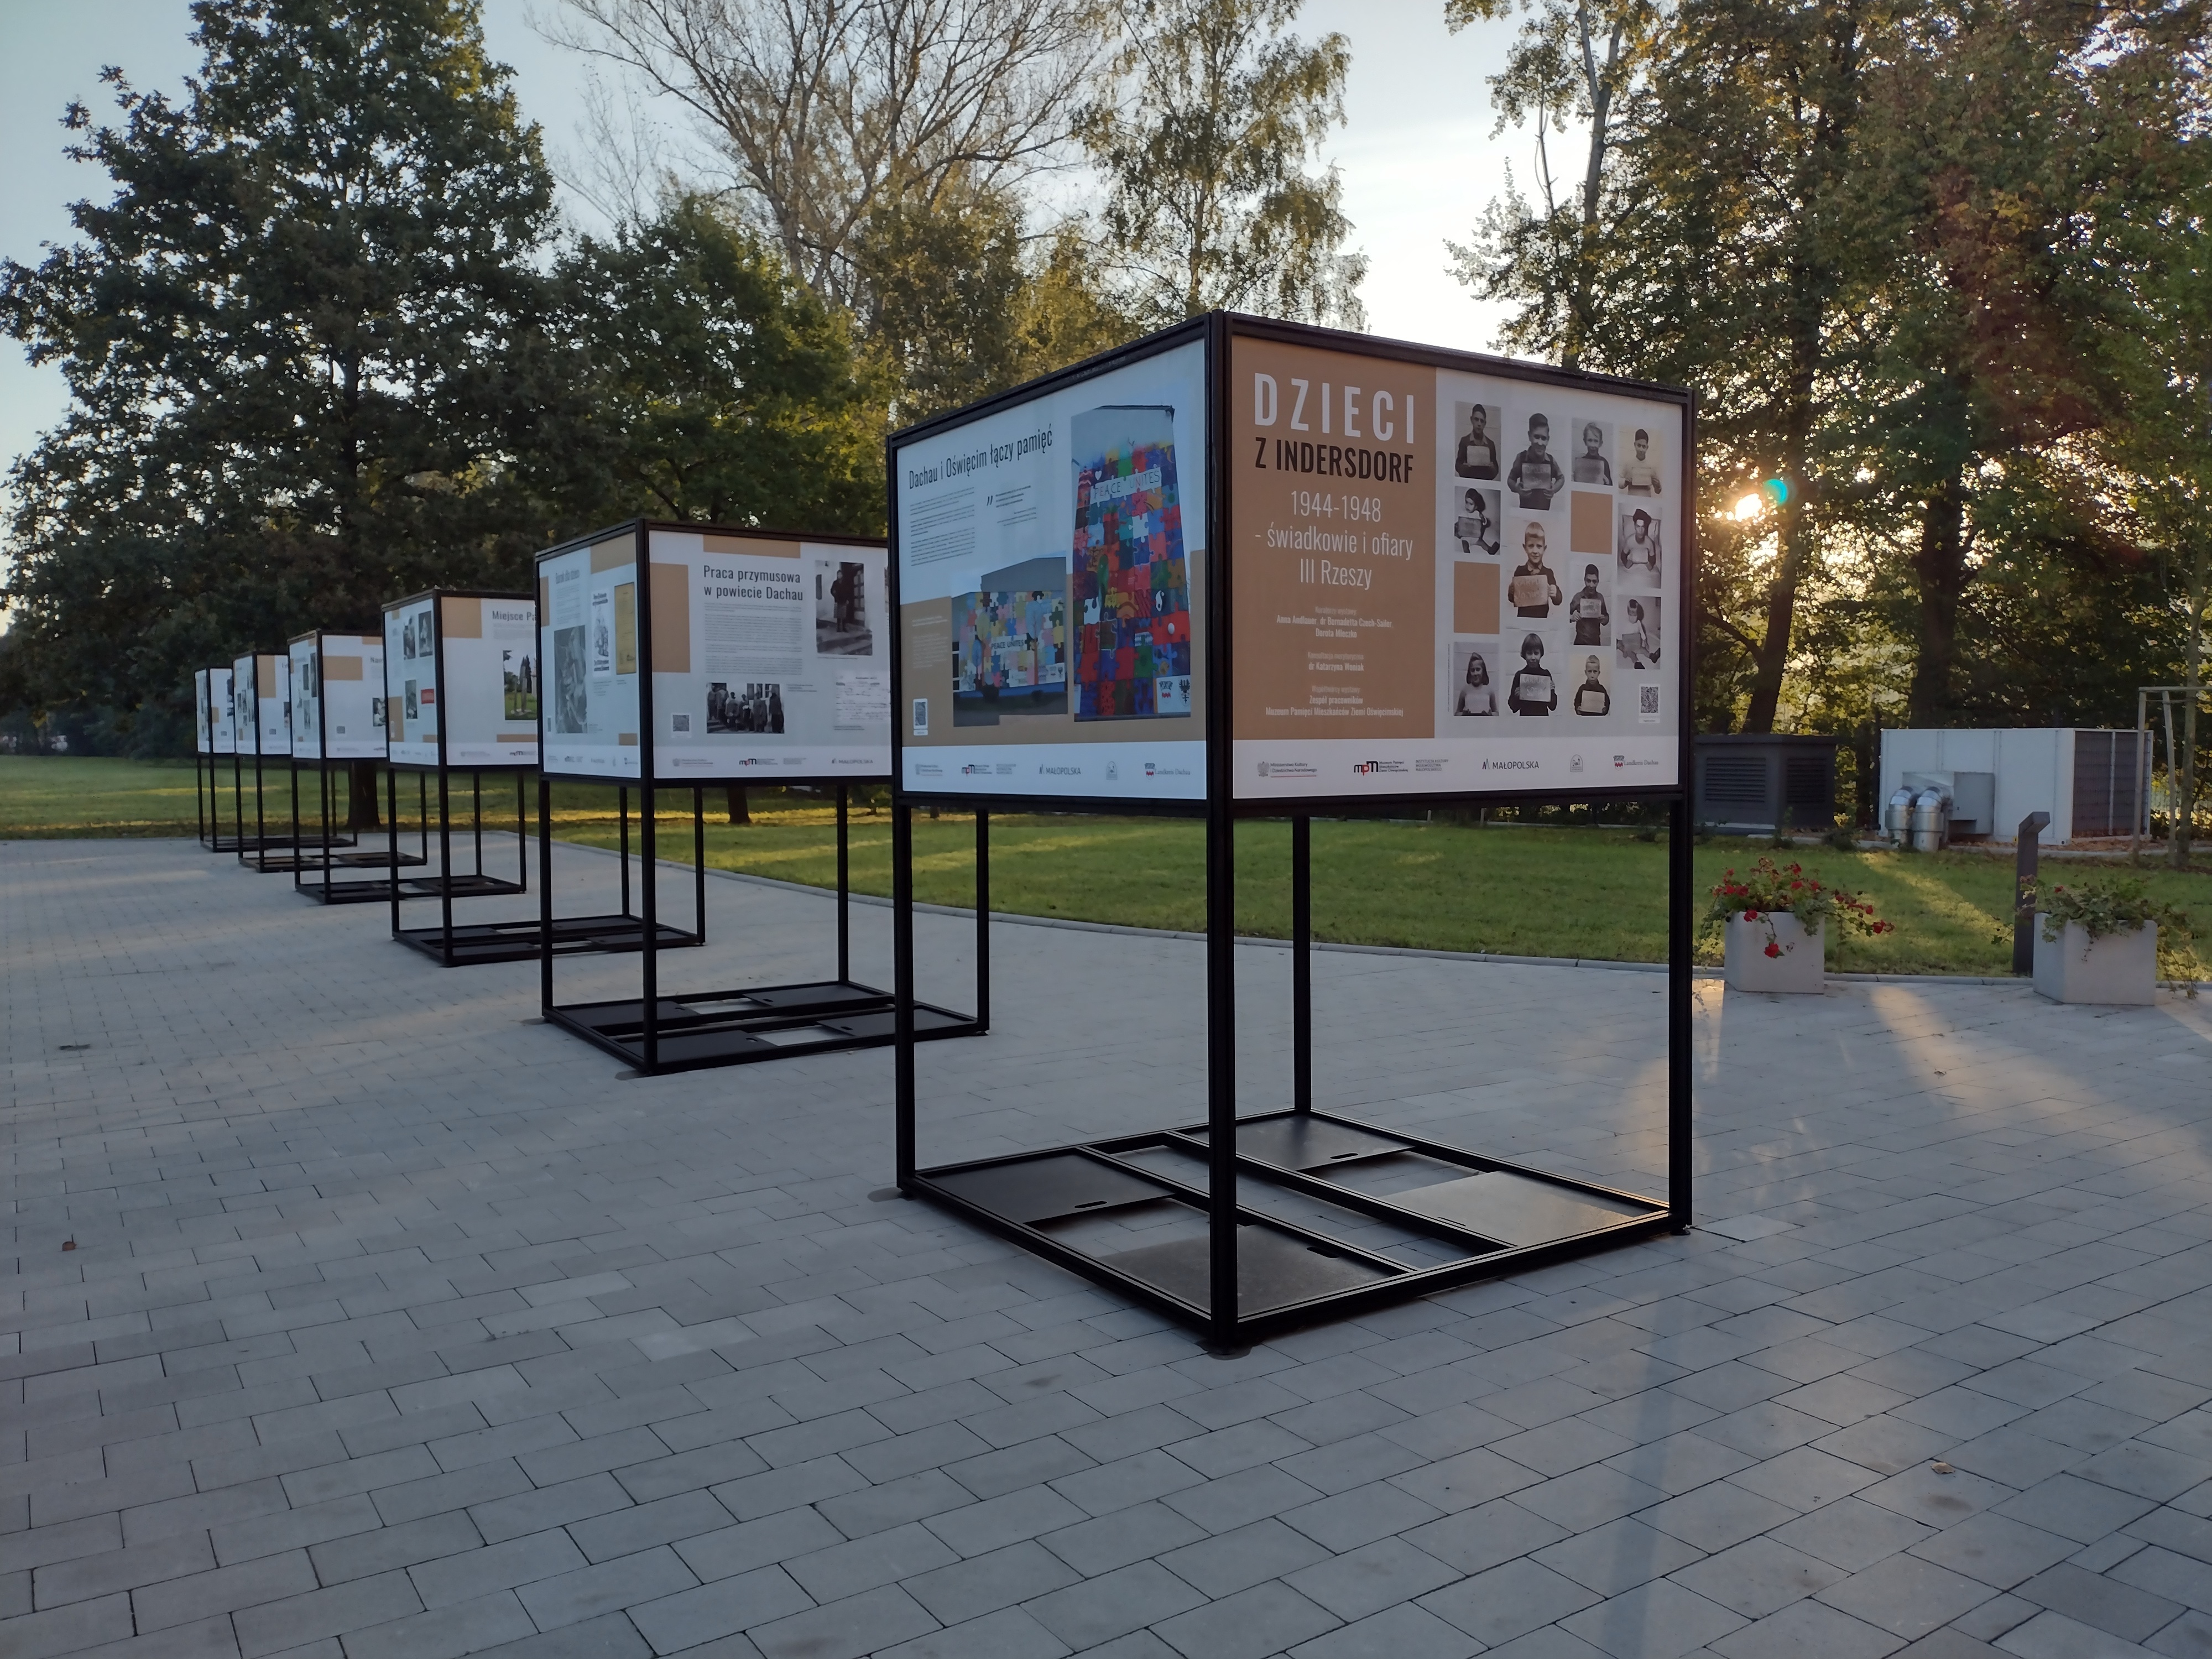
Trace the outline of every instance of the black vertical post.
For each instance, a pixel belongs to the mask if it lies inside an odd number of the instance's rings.
[[[1293,1109],[1302,1113],[1312,1110],[1310,815],[1300,812],[1291,819],[1291,898],[1293,1031]]]
[[[254,841],[253,862],[257,869],[265,868],[266,845],[267,838],[265,824],[265,787],[264,780],[263,758],[258,748],[258,696],[257,692],[257,747],[255,757],[256,797],[256,835]]]
[[[642,942],[642,1070],[648,1074],[657,1072],[659,1060],[657,1005],[658,994],[657,880],[655,841],[656,797],[649,769],[651,751],[647,750],[640,788],[640,854],[641,935]]]
[[[386,775],[387,796],[386,818],[388,835],[389,871],[388,890],[391,932],[395,938],[400,931],[400,858],[397,818],[397,770],[387,763]]]
[[[453,966],[453,871],[450,844],[448,770],[441,761],[437,769],[438,793],[441,914],[441,960],[443,966]]]
[[[517,793],[518,884],[526,892],[528,884],[528,840],[526,804],[526,769],[518,769],[515,774]]]
[[[424,867],[428,870],[430,848],[428,787],[428,774],[418,770],[416,774],[418,785],[417,817],[418,821],[418,849],[423,860]]]
[[[911,808],[898,799],[895,790],[891,809],[891,853],[894,919],[895,1101],[896,1181],[901,1188],[910,1192],[916,1165],[916,1100]]]
[[[706,932],[704,924],[705,896],[704,785],[694,788],[695,932],[698,939],[703,942]]]
[[[1209,1346],[1224,1353],[1237,1347],[1240,1317],[1237,1189],[1236,1014],[1234,878],[1235,790],[1231,756],[1231,627],[1233,574],[1229,556],[1228,490],[1209,488],[1203,610],[1206,764],[1206,1079],[1209,1137]],[[1216,313],[1207,331],[1207,392],[1204,430],[1211,478],[1218,479],[1228,449],[1229,327],[1224,314]]]
[[[836,906],[837,978],[841,984],[850,981],[848,794],[848,785],[839,783],[836,794]]]
[[[629,917],[632,912],[629,860],[629,795],[626,786],[618,786],[618,834],[621,909],[621,915]]]
[[[242,850],[244,843],[242,800],[242,757],[234,744],[233,754],[234,764],[234,820],[235,828],[234,851]],[[235,725],[235,696],[234,692],[233,717]]]
[[[1693,1026],[1693,842],[1689,799],[1681,795],[1671,806],[1668,851],[1669,945],[1668,974],[1668,1207],[1675,1231],[1686,1231],[1692,1223],[1694,1152],[1692,1098],[1694,1075]]]
[[[2037,879],[2039,866],[2039,834],[2051,822],[2050,813],[2038,810],[2021,820],[2018,827],[2017,840],[2012,970],[2017,975],[2029,975],[2033,973],[2035,917],[2028,896]]]
[[[291,826],[291,853],[296,888],[299,884],[299,876],[303,859],[303,840],[301,830],[297,759],[295,756],[289,765]],[[324,847],[324,855],[327,858],[329,850],[326,837]]]
[[[975,814],[975,895],[976,959],[975,1018],[979,1031],[988,1031],[990,1019],[990,914],[988,813],[978,808]]]
[[[482,770],[475,768],[471,772],[472,805],[472,836],[474,873],[480,878],[483,875],[483,833]]]
[[[538,781],[538,831],[541,1013],[549,1013],[554,1005],[552,918],[550,809],[550,781],[541,771]]]

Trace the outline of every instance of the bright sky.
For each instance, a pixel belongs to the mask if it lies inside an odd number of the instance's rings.
[[[1513,132],[1493,143],[1485,79],[1499,66],[1511,26],[1496,23],[1454,37],[1443,27],[1442,0],[1308,0],[1297,31],[1310,39],[1334,28],[1349,36],[1353,54],[1346,127],[1337,134],[1332,154],[1342,170],[1355,242],[1372,260],[1364,294],[1374,332],[1452,347],[1488,349],[1496,322],[1446,272],[1445,238],[1464,241],[1510,158],[1525,180],[1529,140]],[[64,159],[59,115],[73,97],[106,117],[113,107],[97,78],[102,64],[118,63],[137,87],[176,92],[196,64],[186,0],[0,0],[0,155],[10,183],[0,195],[0,254],[34,264],[45,243],[70,238],[69,203],[106,194],[102,175]],[[555,14],[555,0],[485,0],[487,35],[494,55],[514,67],[525,113],[542,125],[555,157],[578,153],[583,82],[579,59],[540,36],[532,22]],[[10,341],[0,343],[0,464],[12,461],[64,412],[67,393],[58,371],[31,368]],[[570,195],[566,204],[581,223],[597,221],[587,205]]]

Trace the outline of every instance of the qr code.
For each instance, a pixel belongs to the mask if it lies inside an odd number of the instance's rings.
[[[1660,688],[1656,685],[1645,685],[1639,688],[1639,712],[1647,714],[1656,714],[1660,709]]]
[[[927,737],[929,733],[929,706],[927,698],[915,698],[913,702],[912,726],[913,734],[917,737]]]
[[[675,732],[688,732],[690,729],[690,717],[689,714],[674,714],[672,717],[672,728]]]

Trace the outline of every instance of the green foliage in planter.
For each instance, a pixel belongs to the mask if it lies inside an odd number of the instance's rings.
[[[2047,942],[2059,942],[2069,922],[2081,926],[2092,940],[2122,933],[2132,933],[2148,922],[2157,927],[2157,973],[2160,980],[2188,986],[2191,997],[2203,969],[2194,951],[2191,925],[2188,915],[2171,904],[2156,902],[2136,880],[2091,881],[2071,884],[2030,884],[2022,896],[2023,908],[2043,915],[2042,936]]]

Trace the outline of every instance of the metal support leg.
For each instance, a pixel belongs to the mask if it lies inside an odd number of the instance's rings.
[[[480,878],[483,874],[483,829],[482,771],[474,769],[471,773],[472,802],[472,828],[474,873]]]
[[[441,927],[441,963],[447,967],[453,965],[453,869],[451,851],[448,771],[442,764],[438,768],[438,819],[441,879],[440,884]]]
[[[975,834],[976,1021],[980,1031],[988,1031],[990,1015],[990,915],[988,814],[979,809],[975,814]]]
[[[528,846],[526,805],[526,773],[519,769],[515,775],[517,793],[518,884],[526,892],[528,885]]]
[[[836,909],[837,976],[841,984],[850,981],[848,798],[848,786],[842,783],[836,787]]]
[[[626,787],[617,787],[618,817],[618,836],[621,904],[620,915],[627,918],[632,914],[629,856],[629,793]]]
[[[1692,1224],[1694,1153],[1692,1097],[1694,1078],[1692,944],[1693,848],[1689,802],[1679,798],[1670,808],[1669,871],[1670,939],[1668,982],[1668,1207],[1675,1231],[1686,1231]]]
[[[1301,813],[1291,820],[1291,907],[1293,1031],[1293,1109],[1302,1113],[1312,1110],[1311,939],[1310,817]]]
[[[541,1013],[550,1012],[554,1000],[554,980],[552,937],[551,844],[550,826],[550,781],[541,772],[538,781],[538,826]]]
[[[1212,1346],[1224,1352],[1237,1347],[1239,1309],[1236,1170],[1237,1132],[1235,1033],[1234,821],[1225,799],[1209,799],[1206,820],[1206,1032],[1209,1160],[1209,1335]]]
[[[916,1095],[911,810],[894,797],[891,811],[894,954],[896,1180],[901,1189],[910,1193],[916,1166]]]
[[[387,796],[386,817],[388,836],[389,863],[388,867],[388,893],[391,933],[396,938],[400,931],[400,858],[397,816],[397,771],[387,764],[386,775]]]
[[[701,786],[694,788],[694,842],[695,933],[699,940],[704,941],[705,892],[704,787]]]
[[[2035,917],[2027,898],[2038,878],[2039,865],[2039,835],[2051,821],[2050,813],[2039,810],[2021,819],[2017,830],[2012,971],[2017,975],[2032,975],[2033,971]]]
[[[640,793],[640,878],[642,955],[642,1040],[643,1069],[648,1075],[657,1071],[659,1063],[657,930],[657,873],[655,866],[656,796],[650,778],[641,781]]]

